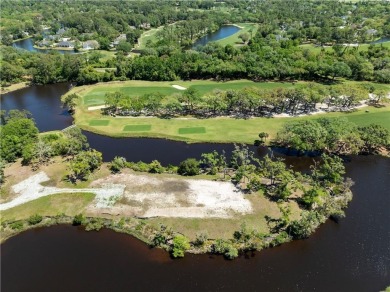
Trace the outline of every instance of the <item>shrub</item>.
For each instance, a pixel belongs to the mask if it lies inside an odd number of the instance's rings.
[[[178,235],[174,237],[173,242],[172,255],[174,258],[183,257],[186,250],[187,250],[191,247],[190,246],[188,239],[184,236],[182,235]]]
[[[13,222],[10,226],[12,229],[16,230],[20,230],[22,229],[24,224],[23,225],[23,221],[17,221]]]
[[[86,218],[82,215],[84,214],[78,214],[76,215],[75,215],[73,219],[73,223],[72,224],[76,226],[78,225],[82,225],[84,223],[85,219]]]
[[[110,170],[115,173],[122,171],[120,170],[126,167],[126,159],[124,157],[120,157],[116,156],[111,162],[109,166]]]
[[[30,216],[27,221],[29,221],[27,222],[31,225],[35,225],[41,222],[43,219],[41,215],[36,214],[31,216]]]
[[[165,170],[163,166],[161,165],[159,161],[155,160],[153,160],[149,165],[149,172],[152,173],[163,173]]]
[[[231,260],[237,258],[238,256],[238,252],[237,248],[233,247],[235,246],[229,245],[228,244],[226,252],[224,253],[224,257],[227,259]]]
[[[178,174],[187,176],[191,176],[199,174],[199,163],[196,159],[192,158],[188,158],[180,163],[178,170]]]

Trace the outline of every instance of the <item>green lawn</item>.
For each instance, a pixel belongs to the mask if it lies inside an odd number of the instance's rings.
[[[68,93],[78,93],[82,97],[78,104],[75,115],[75,123],[83,129],[105,135],[117,137],[148,137],[165,138],[190,142],[224,142],[251,143],[258,138],[258,133],[267,132],[272,139],[287,121],[302,119],[316,119],[323,116],[330,117],[346,116],[351,121],[359,125],[365,125],[371,123],[378,123],[390,130],[390,107],[379,108],[367,107],[352,113],[332,113],[302,117],[286,118],[260,118],[240,119],[224,117],[205,119],[162,119],[150,117],[126,118],[120,118],[108,116],[102,116],[100,110],[88,111],[87,107],[91,105],[99,105],[104,104],[104,93],[120,90],[134,96],[156,91],[168,93],[182,94],[182,90],[175,89],[171,85],[179,85],[187,88],[192,86],[199,90],[202,95],[218,88],[223,90],[230,89],[237,89],[250,86],[265,88],[290,87],[299,86],[305,82],[299,82],[295,85],[288,83],[265,82],[257,83],[246,80],[241,80],[226,82],[219,82],[200,80],[195,81],[152,82],[144,81],[133,81],[105,83],[94,85],[76,87]],[[376,84],[376,86],[389,90],[389,85]],[[353,81],[345,81],[346,84],[357,84]],[[205,130],[185,130],[185,128],[198,129],[202,128]]]
[[[140,37],[138,41],[138,46],[136,46],[136,49],[140,49],[141,50],[147,48],[146,45],[147,41],[149,40],[154,43],[157,41],[156,34],[158,31],[162,30],[164,26],[161,26],[157,28],[153,28],[144,32]]]
[[[300,46],[302,48],[306,48],[313,52],[318,53],[323,49],[322,47],[313,45],[314,44],[305,44]],[[359,51],[367,51],[369,46],[369,44],[360,44],[358,48]],[[390,42],[386,42],[382,43],[383,46],[389,48],[390,50]],[[324,50],[327,51],[331,51],[332,49],[332,47],[325,47]],[[349,47],[348,50],[355,49],[354,47]],[[378,45],[382,45],[380,44],[375,44]]]
[[[149,124],[145,124],[147,125],[126,125],[123,129],[123,131],[150,131],[151,129],[151,125]]]
[[[182,94],[183,91],[172,87],[172,85],[179,85],[186,88],[193,87],[199,91],[201,95],[203,95],[216,89],[224,90],[233,89],[240,89],[246,87],[255,87],[267,89],[279,88],[282,87],[284,88],[293,87],[292,83],[264,82],[255,82],[247,80],[242,80],[223,82],[219,82],[204,80],[197,80],[193,81],[179,81],[161,82],[139,81],[112,82],[108,83],[102,83],[95,85],[78,87],[70,92],[79,92],[83,99],[83,106],[89,106],[104,105],[105,93],[119,91],[129,96],[141,96],[149,93],[158,92],[165,95]]]
[[[90,193],[68,193],[66,194],[59,194],[48,196],[43,197],[38,199],[15,207],[1,212],[2,220],[16,220],[25,219],[32,215],[37,214],[44,216],[53,216],[59,214],[64,213],[69,216],[73,216],[83,211],[87,205],[93,201],[95,195]]]
[[[92,119],[89,123],[90,126],[108,126],[110,122],[109,120],[95,119],[93,121]]]
[[[243,45],[242,41],[238,36],[243,33],[247,33],[251,36],[255,36],[256,33],[258,29],[258,24],[252,23],[238,23],[234,25],[236,25],[241,28],[239,31],[232,35],[228,37],[221,39],[217,41],[216,42],[223,46],[230,45]]]
[[[205,127],[187,127],[185,128],[179,128],[178,133],[182,135],[189,134],[202,134],[206,133],[206,131]]]

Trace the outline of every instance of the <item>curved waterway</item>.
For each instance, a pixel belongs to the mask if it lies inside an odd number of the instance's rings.
[[[390,284],[390,159],[377,156],[351,156],[346,162],[347,175],[356,182],[352,188],[354,198],[346,211],[346,217],[338,223],[328,220],[309,239],[291,242],[282,246],[245,255],[234,261],[226,261],[221,256],[198,255],[188,255],[182,260],[172,260],[163,250],[151,249],[133,237],[108,230],[97,232],[85,232],[80,228],[69,226],[57,226],[27,231],[6,241],[1,247],[1,291],[175,291],[179,290],[198,291],[214,291],[218,290],[233,291],[379,291]],[[195,157],[212,149],[229,151],[234,147],[230,144],[188,144],[160,139],[117,139],[86,133],[91,146],[103,152],[105,160],[110,160],[111,156],[124,154],[131,161],[160,159],[164,164],[174,164],[190,156]],[[1,107],[31,110],[41,130],[61,129],[71,124],[71,116],[61,114],[59,98],[70,86],[62,84],[39,87],[32,87],[4,95],[1,99]],[[305,170],[312,161],[310,157],[288,157],[286,162],[298,170]],[[268,150],[261,148],[257,155],[263,156]],[[11,103],[10,96],[17,97]]]

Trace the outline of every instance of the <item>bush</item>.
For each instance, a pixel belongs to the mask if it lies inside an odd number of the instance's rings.
[[[178,174],[188,176],[193,176],[199,174],[199,163],[196,159],[192,158],[188,158],[180,163],[178,170]]]
[[[154,160],[150,163],[149,168],[149,172],[152,173],[163,173],[165,170],[165,168],[161,165],[159,161],[155,160]]]
[[[115,173],[122,171],[120,170],[126,167],[126,159],[124,157],[120,157],[116,156],[111,162],[109,166],[110,170]]]
[[[76,226],[78,225],[82,225],[84,223],[85,219],[86,218],[82,215],[84,214],[78,214],[74,216],[72,224]]]
[[[23,221],[17,221],[13,222],[10,226],[12,229],[16,230],[20,230],[22,229],[24,224],[23,225]]]
[[[178,235],[174,237],[173,242],[172,255],[174,258],[183,257],[186,250],[187,250],[191,247],[190,246],[188,239],[184,236],[182,235]]]
[[[43,220],[43,217],[40,215],[36,214],[31,216],[30,216],[27,221],[29,221],[27,222],[31,225],[35,225],[39,223]]]
[[[237,248],[233,247],[235,246],[229,245],[227,248],[226,252],[224,253],[224,257],[227,259],[231,260],[237,258],[238,256],[238,252]]]
[[[94,218],[89,221],[91,222],[88,222],[85,228],[86,231],[90,231],[92,230],[99,231],[102,227],[103,229],[103,222],[101,218]]]

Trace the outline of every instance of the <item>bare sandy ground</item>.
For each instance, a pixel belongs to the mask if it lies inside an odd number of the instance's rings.
[[[97,106],[92,106],[88,107],[88,111],[91,111],[105,108],[108,106],[105,105],[101,105]]]
[[[50,179],[45,172],[42,171],[12,186],[12,190],[18,195],[14,199],[6,203],[0,204],[0,210],[5,210],[45,196],[58,194],[61,193],[95,193],[96,195],[94,202],[94,206],[97,208],[105,208],[115,203],[116,199],[122,195],[124,191],[124,185],[119,185],[107,184],[99,188],[91,188],[79,189],[50,187],[42,186],[41,183],[49,180]]]
[[[179,90],[185,90],[188,89],[184,87],[179,85],[173,85],[171,86]]]
[[[147,218],[152,217],[210,218],[228,218],[238,214],[252,213],[252,205],[232,183],[193,179],[169,178],[157,175],[137,175],[130,173],[123,173],[109,176],[92,182],[89,188],[80,189],[49,187],[42,186],[41,183],[50,180],[44,171],[42,171],[12,186],[12,190],[18,195],[14,199],[6,203],[0,204],[0,210],[5,210],[45,196],[63,193],[74,193],[87,192],[96,194],[94,202],[85,210],[90,213],[99,213],[115,215],[134,216]]]

